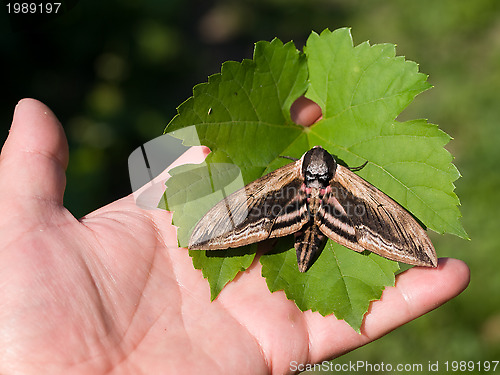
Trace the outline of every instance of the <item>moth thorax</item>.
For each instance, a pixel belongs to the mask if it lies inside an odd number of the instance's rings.
[[[336,163],[333,157],[321,147],[317,146],[307,152],[304,156],[302,167],[302,170],[306,187],[315,188],[326,188],[333,177],[336,169]]]

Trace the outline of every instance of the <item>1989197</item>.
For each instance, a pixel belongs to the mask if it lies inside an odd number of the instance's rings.
[[[8,14],[14,13],[12,14],[45,14],[58,13],[61,3],[55,3],[57,2],[52,3],[48,2],[49,3],[38,3],[34,2],[30,3],[26,2],[19,3],[21,2],[11,3],[10,2],[6,4]]]

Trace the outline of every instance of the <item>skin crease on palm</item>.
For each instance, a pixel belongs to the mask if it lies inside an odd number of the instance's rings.
[[[415,267],[399,275],[395,286],[384,291],[381,300],[372,303],[359,334],[333,316],[322,317],[319,313],[302,312],[281,292],[269,293],[257,259],[249,269],[227,285],[215,301],[210,303],[209,286],[200,271],[194,269],[187,250],[176,246],[176,230],[171,224],[171,215],[164,210],[145,210],[137,207],[132,194],[78,219],[64,208],[65,170],[68,163],[68,146],[62,127],[49,108],[34,99],[24,99],[16,106],[11,130],[0,155],[0,289],[0,374],[200,374],[290,374],[290,362],[305,364],[334,358],[369,342],[439,306],[465,289],[469,280],[469,268],[457,259],[440,259],[438,269]],[[297,123],[310,126],[321,114],[318,107],[304,98],[293,105],[292,116]],[[200,162],[209,151],[205,148],[191,148],[177,163]],[[148,190],[152,202],[158,202],[164,180],[169,176],[165,172],[153,189]]]

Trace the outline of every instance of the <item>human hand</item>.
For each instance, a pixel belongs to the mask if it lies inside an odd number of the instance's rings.
[[[281,292],[269,293],[258,261],[226,286],[214,302],[210,302],[209,288],[200,271],[194,269],[187,250],[177,247],[176,232],[171,223],[171,215],[163,210],[144,210],[135,205],[132,194],[77,220],[64,207],[65,169],[68,162],[68,147],[62,128],[50,110],[38,101],[27,99],[17,105],[10,133],[0,156],[0,349],[0,373],[98,374],[102,373],[195,374],[274,374],[291,373],[290,362],[301,364],[318,362],[335,357],[371,341],[440,305],[460,293],[468,284],[469,270],[463,262],[453,259],[440,259],[438,269],[415,267],[399,275],[395,287],[385,289],[380,301],[372,303],[359,334],[333,316],[324,317],[310,311],[302,312]],[[294,108],[294,117],[298,123],[311,124],[320,115],[311,103],[302,100]],[[197,147],[186,158],[201,162],[207,151]]]

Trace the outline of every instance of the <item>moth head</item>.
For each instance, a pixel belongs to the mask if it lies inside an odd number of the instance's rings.
[[[315,188],[326,188],[335,174],[337,166],[335,159],[325,150],[321,146],[316,146],[304,154],[302,161],[302,173],[306,187]]]

